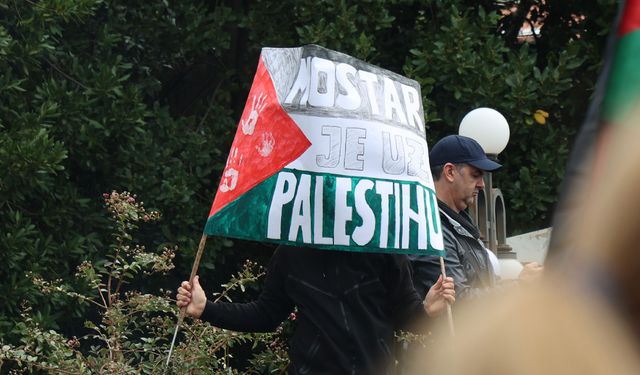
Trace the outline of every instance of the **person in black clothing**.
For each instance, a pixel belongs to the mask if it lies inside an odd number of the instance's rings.
[[[247,303],[209,302],[196,276],[192,285],[185,281],[178,290],[177,305],[185,309],[188,315],[204,320],[218,327],[239,331],[254,332],[273,331],[297,307],[297,326],[289,345],[290,364],[288,374],[379,374],[392,373],[392,350],[395,328],[410,328],[413,324],[441,314],[449,303],[455,303],[455,293],[452,278],[439,279],[422,302],[413,286],[408,256],[320,250],[302,247],[279,246],[270,261],[263,289],[257,300]]]

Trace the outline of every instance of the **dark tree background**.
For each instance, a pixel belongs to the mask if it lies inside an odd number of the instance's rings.
[[[604,40],[616,11],[616,1],[527,1],[401,0],[348,2],[336,0],[230,1],[157,1],[145,2],[85,0],[4,1],[0,1],[0,261],[0,337],[10,341],[21,335],[14,324],[21,305],[27,302],[42,325],[74,331],[74,319],[88,313],[86,307],[65,299],[44,299],[25,275],[29,271],[50,279],[69,279],[80,261],[96,258],[110,240],[101,197],[104,192],[127,190],[137,194],[147,207],[161,210],[164,220],[140,233],[139,242],[151,248],[175,243],[181,250],[172,277],[140,280],[140,289],[174,288],[187,274],[248,92],[262,47],[297,46],[312,43],[335,49],[416,79],[421,82],[430,144],[445,134],[455,133],[462,116],[477,106],[491,106],[505,115],[511,127],[511,141],[500,157],[506,168],[495,177],[507,200],[508,230],[515,234],[548,226],[571,143],[585,113],[601,61]],[[200,273],[210,286],[226,279],[245,257],[267,259],[271,249],[259,244],[211,237],[208,242]],[[545,24],[534,43],[519,43],[517,36],[522,23],[543,15]],[[548,113],[545,121],[535,121],[538,109]],[[506,16],[500,12],[504,8],[517,9]]]

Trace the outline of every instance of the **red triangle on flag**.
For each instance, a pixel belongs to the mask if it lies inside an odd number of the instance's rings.
[[[624,8],[618,31],[618,37],[622,37],[631,32],[637,31],[640,27],[640,0],[627,0],[624,5]]]
[[[276,173],[299,156],[310,147],[311,143],[279,103],[274,86],[268,71],[263,63],[261,56],[256,74],[242,115],[235,136],[209,216],[212,216],[225,206],[260,183]]]

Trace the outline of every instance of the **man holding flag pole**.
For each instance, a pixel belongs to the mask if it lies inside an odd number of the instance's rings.
[[[407,257],[399,255],[354,253],[281,246],[275,252],[270,262],[262,292],[256,301],[245,303],[209,302],[196,275],[192,284],[184,281],[178,291],[177,306],[186,309],[187,315],[204,320],[218,327],[239,331],[263,332],[272,331],[297,308],[297,328],[290,342],[290,374],[380,374],[389,373],[388,367],[392,365],[392,349],[395,328],[405,328],[441,314],[449,303],[455,303],[455,294],[451,277],[443,280],[441,276],[422,302],[413,287]]]
[[[444,256],[442,233],[433,183],[430,173],[421,94],[417,82],[335,51],[312,45],[298,48],[264,48],[205,229],[190,279],[183,282],[178,290],[177,301],[182,313],[205,320],[218,327],[239,331],[261,332],[273,330],[297,308],[296,330],[290,342],[290,374],[376,374],[393,372],[392,347],[395,328],[408,328],[450,309],[455,300],[454,279],[441,276],[422,300],[414,289],[407,254]],[[195,273],[207,234],[276,243],[280,244],[270,261],[263,289],[257,300],[247,303],[209,302]]]

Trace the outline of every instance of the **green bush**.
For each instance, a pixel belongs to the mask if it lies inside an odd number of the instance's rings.
[[[197,234],[202,228],[212,198],[210,194],[216,171],[222,170],[228,141],[234,127],[227,94],[194,98],[192,113],[172,113],[170,82],[202,61],[218,64],[222,51],[228,48],[230,37],[224,30],[234,19],[225,6],[209,10],[204,4],[178,2],[170,6],[162,1],[132,7],[128,2],[78,1],[0,2],[0,93],[0,248],[5,260],[0,266],[0,334],[12,335],[12,323],[20,302],[29,302],[37,313],[36,321],[47,327],[58,327],[81,315],[83,311],[61,296],[41,305],[40,294],[23,278],[26,272],[44,274],[51,278],[68,278],[69,271],[85,260],[91,260],[108,238],[108,224],[100,213],[99,192],[111,189],[143,190],[154,206],[163,210],[172,219],[156,223],[141,234],[141,241],[155,247],[170,242],[184,246],[187,259],[192,257]],[[211,268],[222,242],[212,239],[202,266]],[[218,82],[226,79],[229,70],[217,68],[213,77]]]
[[[17,329],[23,333],[17,345],[0,341],[0,370],[11,370],[15,372],[77,374],[182,374],[190,373],[244,374],[282,371],[288,365],[282,327],[273,333],[261,334],[238,333],[215,328],[201,321],[185,320],[168,369],[165,363],[178,313],[175,302],[161,291],[159,295],[144,294],[128,286],[136,280],[157,273],[165,273],[173,268],[174,248],[166,248],[160,253],[150,252],[136,242],[133,236],[139,224],[156,221],[159,217],[158,211],[148,211],[130,193],[105,193],[105,201],[113,220],[113,243],[106,248],[102,258],[95,262],[84,262],[78,266],[75,276],[86,292],[78,292],[76,288],[60,279],[49,281],[33,273],[27,277],[43,294],[52,298],[60,294],[88,305],[97,312],[98,319],[83,322],[88,333],[80,337],[68,337],[58,332],[44,328],[31,316],[33,309],[27,305],[23,307]],[[257,281],[264,273],[254,262],[246,261],[244,268],[230,280],[215,300],[230,299],[231,293]],[[248,362],[234,361],[235,353],[242,345],[248,345],[254,353]]]
[[[612,1],[586,6],[562,5],[554,1],[530,1],[522,4],[538,4],[542,9],[551,11],[536,44],[519,44],[508,37],[519,30],[522,20],[505,30],[506,19],[495,11],[495,6],[480,2],[444,1],[433,0],[429,10],[419,10],[414,29],[416,41],[405,67],[406,73],[421,83],[430,144],[447,134],[457,133],[459,123],[467,112],[478,107],[491,107],[502,113],[509,123],[511,134],[508,146],[499,158],[505,167],[495,174],[494,180],[505,196],[509,232],[519,233],[549,226],[572,140],[580,126],[585,114],[595,75],[601,63],[601,50],[596,48],[603,40],[599,32],[609,25],[595,29],[595,22],[606,17],[599,13],[605,9],[611,20],[615,7]],[[571,14],[587,14],[587,21],[581,25],[566,23]],[[503,34],[498,32],[502,26]]]

